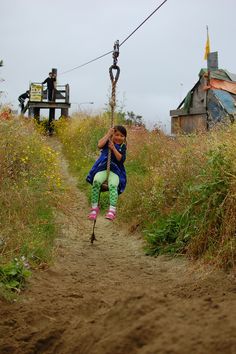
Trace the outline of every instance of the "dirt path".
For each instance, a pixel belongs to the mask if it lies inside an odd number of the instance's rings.
[[[85,197],[76,187],[76,180],[68,172],[66,161],[62,155],[62,169],[68,185],[68,198],[70,198],[70,209],[64,214],[58,215],[58,221],[62,226],[62,233],[56,241],[55,263],[48,269],[37,272],[32,278],[29,286],[18,302],[11,304],[0,301],[0,353],[21,354],[39,353],[72,354],[193,354],[236,354],[236,283],[233,275],[199,269],[186,261],[179,259],[170,260],[164,257],[154,258],[145,256],[142,250],[142,242],[140,237],[127,235],[124,230],[120,230],[116,223],[111,223],[100,216],[97,223],[96,235],[98,240],[93,246],[89,242],[91,231],[91,223],[86,219],[88,207]],[[52,140],[53,147],[60,151],[60,145]]]

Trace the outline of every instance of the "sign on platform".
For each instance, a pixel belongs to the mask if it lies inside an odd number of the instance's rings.
[[[34,102],[38,102],[42,101],[42,95],[43,91],[42,84],[31,84],[30,87],[30,101]]]

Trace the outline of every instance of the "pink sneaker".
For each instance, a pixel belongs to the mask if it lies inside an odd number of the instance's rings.
[[[106,215],[105,218],[110,220],[113,221],[114,220],[116,216],[116,212],[111,210],[109,210]]]
[[[97,216],[99,212],[99,207],[95,207],[97,208],[91,208],[90,212],[88,216],[89,219],[92,220],[96,220]]]

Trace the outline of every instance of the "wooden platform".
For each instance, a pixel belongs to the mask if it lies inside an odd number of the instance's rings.
[[[69,109],[71,106],[71,104],[69,103],[61,102],[55,101],[57,102],[43,102],[45,101],[39,102],[33,102],[29,101],[29,108],[49,109],[51,108],[60,109],[65,109],[65,108]]]
[[[42,83],[37,83],[35,82],[30,84],[30,91],[29,100],[26,105],[23,111],[23,114],[28,110],[29,117],[33,117],[38,120],[40,119],[40,109],[49,109],[49,122],[55,119],[55,110],[61,110],[61,116],[69,117],[69,108],[72,106],[69,102],[69,84],[63,85],[56,85],[53,93],[50,97],[54,97],[54,101],[48,101],[48,91]]]

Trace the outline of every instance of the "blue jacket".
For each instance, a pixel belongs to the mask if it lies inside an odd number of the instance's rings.
[[[126,186],[126,172],[124,166],[124,162],[126,158],[126,145],[124,144],[118,145],[120,144],[115,144],[116,149],[122,154],[122,157],[120,161],[118,161],[113,153],[113,151],[111,155],[111,163],[110,170],[119,176],[119,180],[118,193],[121,194],[124,190]],[[108,144],[107,142],[101,151],[101,154],[97,161],[94,164],[89,172],[87,178],[86,176],[86,181],[90,183],[91,184],[93,184],[93,180],[96,173],[101,171],[105,171],[107,168],[108,149]]]

